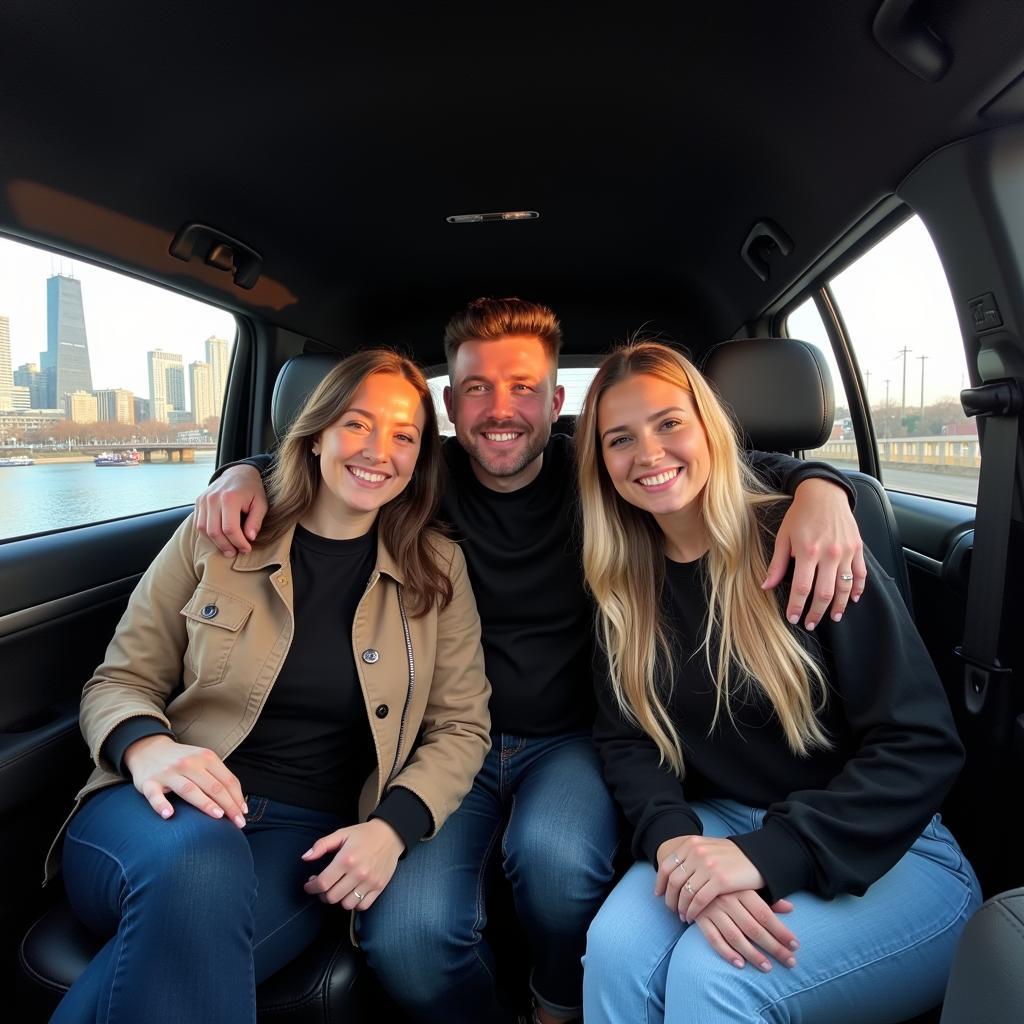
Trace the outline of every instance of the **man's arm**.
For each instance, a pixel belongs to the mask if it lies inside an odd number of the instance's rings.
[[[197,498],[194,521],[198,532],[208,537],[225,556],[232,557],[241,552],[248,552],[260,529],[268,507],[262,476],[274,463],[271,455],[259,455],[246,460],[224,466],[215,472],[207,489]]]
[[[828,611],[834,622],[839,622],[850,600],[857,602],[863,592],[867,575],[860,532],[851,510],[856,496],[850,484],[838,471],[824,463],[806,462],[779,454],[751,453],[751,466],[759,477],[771,487],[794,496],[778,531],[774,551],[763,587],[771,590],[786,577],[791,558],[795,563],[786,616],[791,623],[797,623],[810,596],[811,600],[805,619],[807,629],[813,629]]]

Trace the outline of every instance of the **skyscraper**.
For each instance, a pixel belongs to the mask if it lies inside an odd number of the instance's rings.
[[[131,424],[135,423],[133,394],[129,389],[99,389],[94,392],[97,402],[97,416],[99,422],[114,422],[124,424]]]
[[[214,411],[211,415],[221,416],[228,369],[228,342],[224,339],[211,335],[205,342],[206,362],[211,366],[212,378],[211,384],[214,402]]]
[[[216,414],[211,365],[204,362],[196,361],[189,364],[190,385],[192,401],[192,420],[197,426],[202,427],[205,421]]]
[[[47,279],[47,321],[48,347],[41,355],[41,368],[47,379],[48,407],[61,407],[64,395],[78,391],[92,392],[92,383],[81,284],[79,280],[61,275],[56,275]]]
[[[13,408],[13,382],[10,343],[10,326],[8,317],[0,315],[0,409],[9,410]]]
[[[30,407],[34,409],[47,409],[48,393],[47,379],[45,374],[41,373],[37,363],[24,363],[12,372],[15,386],[22,386],[28,388],[30,393]]]
[[[184,411],[186,407],[185,395],[184,367],[181,355],[157,350],[147,352],[150,401],[150,416],[154,421],[168,422],[170,410]]]
[[[0,388],[10,388],[13,384],[10,337],[10,322],[7,316],[0,315]]]

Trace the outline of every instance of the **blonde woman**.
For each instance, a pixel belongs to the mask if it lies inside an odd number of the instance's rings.
[[[62,1001],[53,1021],[254,1022],[256,984],[297,955],[315,936],[331,904],[369,913],[411,846],[434,835],[468,791],[489,747],[488,697],[476,609],[460,549],[430,528],[440,494],[441,452],[431,395],[416,365],[388,350],[369,350],[345,359],[323,379],[287,433],[269,483],[270,513],[254,550],[228,561],[188,517],[138,584],[101,665],[84,689],[80,722],[97,767],[81,793],[63,837],[64,879],[72,905],[85,924],[110,939]],[[52,851],[47,877],[58,867]]]
[[[590,387],[577,433],[586,579],[598,606],[600,710],[595,734],[612,791],[634,828],[634,864],[603,906],[588,931],[583,1008],[588,1024],[670,1021],[685,1024],[731,1021],[892,1021],[915,1015],[940,1001],[957,935],[981,898],[974,873],[935,811],[961,768],[962,751],[939,679],[893,583],[871,559],[867,593],[847,611],[842,628],[804,632],[785,623],[777,598],[761,589],[772,537],[788,499],[760,488],[740,457],[732,423],[696,369],[676,351],[657,343],[634,343],[608,356]]]

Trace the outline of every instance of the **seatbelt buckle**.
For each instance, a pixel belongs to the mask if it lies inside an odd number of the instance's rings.
[[[1012,673],[1012,669],[1001,665],[997,662],[991,663],[974,657],[964,651],[963,647],[958,645],[954,649],[954,653],[964,662],[965,702],[968,711],[974,714],[980,713],[984,706],[989,684],[997,678],[1007,679]]]

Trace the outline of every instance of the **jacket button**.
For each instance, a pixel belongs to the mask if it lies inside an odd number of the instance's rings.
[[[363,651],[361,655],[362,660],[367,664],[374,664],[378,662],[380,657],[379,652],[375,649],[371,648]]]
[[[389,707],[385,704],[380,704],[375,710],[376,717],[383,719],[387,717],[389,713]]]
[[[203,619],[211,619],[217,616],[219,610],[215,604],[207,604],[201,609],[200,614]]]

